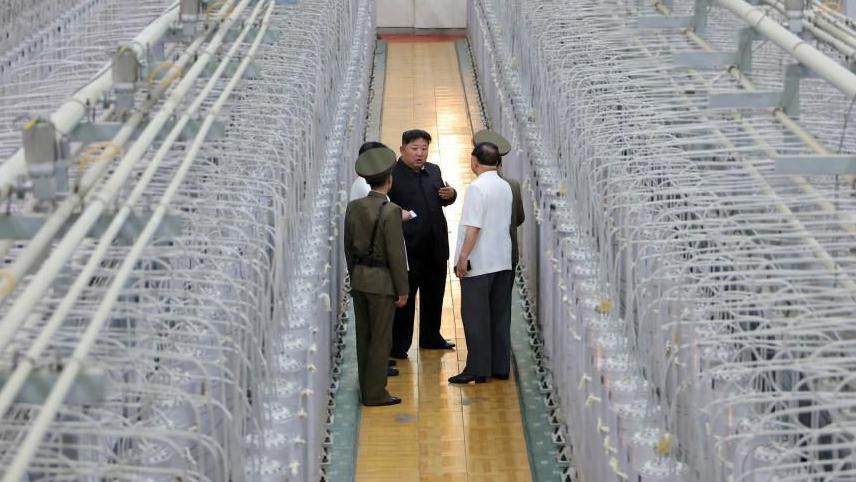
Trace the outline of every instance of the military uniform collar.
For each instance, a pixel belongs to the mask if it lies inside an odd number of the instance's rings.
[[[385,200],[385,201],[389,201],[389,199],[388,195],[377,191],[371,190],[368,195],[369,197],[373,197]]]

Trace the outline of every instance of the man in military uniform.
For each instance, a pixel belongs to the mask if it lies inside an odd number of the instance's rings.
[[[519,260],[519,251],[517,235],[518,227],[525,221],[525,216],[520,185],[518,181],[503,174],[501,168],[501,159],[497,169],[500,177],[509,184],[512,194],[510,233],[511,243],[511,270],[513,275]],[[493,338],[492,374],[492,378],[503,380],[508,380],[510,369],[510,325],[501,327],[503,333],[493,333]],[[501,157],[511,151],[510,142],[497,132],[485,129],[474,134],[473,143],[477,146],[483,143],[495,145]],[[510,304],[514,281],[513,276],[502,280],[508,285],[504,288],[508,294],[506,301]],[[510,311],[510,305],[506,308]]]
[[[391,172],[396,162],[396,154],[387,148],[377,148],[366,151],[358,157],[355,168],[357,174],[366,180],[371,189],[368,196],[349,202],[345,217],[344,250],[351,281],[351,295],[353,299],[356,324],[358,370],[362,402],[368,406],[380,406],[398,404],[402,399],[390,395],[386,389],[387,363],[392,341],[392,326],[396,306],[401,307],[407,303],[409,290],[405,248],[403,238],[401,208],[390,201],[387,195],[393,183]]]

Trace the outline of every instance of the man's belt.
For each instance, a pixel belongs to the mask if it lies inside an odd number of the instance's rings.
[[[356,265],[361,265],[370,267],[387,268],[388,266],[387,261],[367,256],[363,257],[356,257],[354,261]]]

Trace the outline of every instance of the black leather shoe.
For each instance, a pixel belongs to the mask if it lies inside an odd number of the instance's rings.
[[[400,374],[399,373],[398,369],[392,367],[388,367],[387,370],[387,375],[388,377],[393,376],[397,376]]]
[[[492,374],[491,377],[499,380],[508,380],[510,376],[506,373],[507,374]]]
[[[440,343],[420,346],[420,348],[425,349],[455,349],[456,344],[447,340],[444,340]]]
[[[472,375],[464,373],[460,373],[460,374],[453,376],[448,379],[449,383],[458,384],[467,384],[472,382],[479,383],[487,383],[487,376],[480,376]]]
[[[388,361],[388,365],[389,367],[393,367],[397,365],[397,364],[396,360],[391,359],[389,360]]]
[[[408,357],[407,353],[398,353],[395,352],[391,353],[390,358],[401,360],[405,360],[409,358]]]
[[[391,396],[389,398],[380,401],[376,403],[364,403],[365,406],[386,406],[400,404],[402,400],[399,397]]]

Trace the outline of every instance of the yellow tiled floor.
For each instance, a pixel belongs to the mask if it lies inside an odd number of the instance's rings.
[[[451,385],[446,380],[463,369],[466,357],[466,344],[459,314],[460,287],[456,277],[450,275],[444,302],[442,334],[448,339],[454,339],[458,347],[455,351],[419,350],[415,342],[407,360],[397,362],[401,375],[389,379],[389,393],[403,398],[403,404],[390,407],[363,407],[361,420],[357,467],[357,482],[455,481],[476,482],[527,481],[531,478],[515,382],[491,380],[487,384]],[[458,201],[445,210],[450,230],[450,245],[453,251],[464,193],[473,176],[469,167],[472,134],[453,42],[390,42],[388,46],[387,73],[383,109],[382,142],[397,151],[402,131],[412,128],[423,128],[434,136],[428,160],[439,165],[447,182],[458,190]]]

